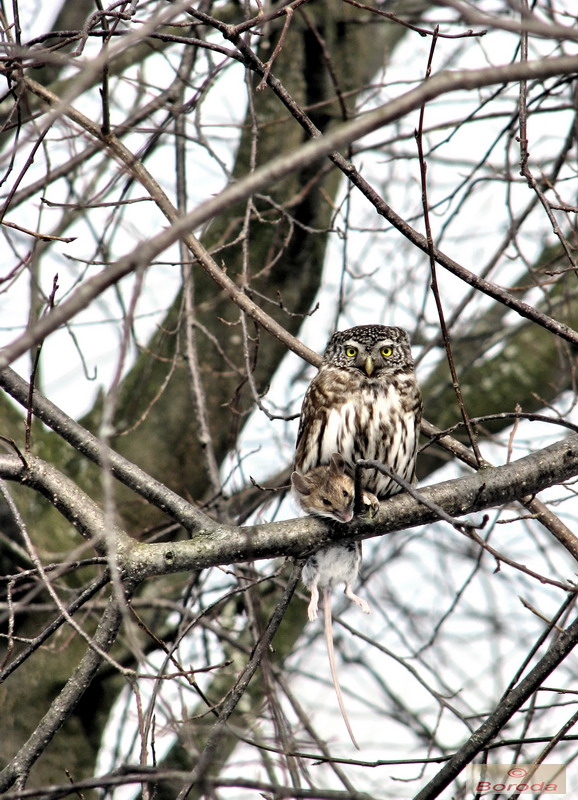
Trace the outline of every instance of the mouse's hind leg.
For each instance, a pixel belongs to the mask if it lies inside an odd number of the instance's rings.
[[[310,601],[308,607],[308,619],[312,621],[318,618],[319,592],[318,585],[317,581],[308,587],[310,591]]]
[[[346,583],[344,593],[350,600],[360,607],[363,613],[369,614],[371,610],[369,604],[363,599],[355,594],[350,583]]]

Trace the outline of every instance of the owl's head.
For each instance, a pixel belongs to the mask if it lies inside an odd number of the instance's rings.
[[[378,325],[366,325],[352,328],[334,333],[327,346],[324,356],[324,363],[360,371],[369,377],[377,377],[380,373],[395,372],[413,368],[413,361],[407,332],[401,328]]]

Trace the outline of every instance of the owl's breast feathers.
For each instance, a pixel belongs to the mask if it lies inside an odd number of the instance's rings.
[[[353,473],[355,462],[362,459],[374,459],[386,464],[408,481],[413,481],[421,412],[421,399],[414,372],[410,367],[369,377],[358,370],[341,368],[330,364],[324,364],[312,382],[304,398],[296,449],[295,468],[303,474],[317,466],[329,463],[332,453],[340,452],[345,460],[348,472]],[[363,488],[383,499],[400,491],[400,486],[386,476],[374,470],[366,470],[363,474]]]

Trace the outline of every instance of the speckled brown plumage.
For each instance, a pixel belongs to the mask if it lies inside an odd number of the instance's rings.
[[[401,328],[376,325],[360,326],[336,333],[330,339],[319,371],[311,383],[304,398],[296,447],[295,468],[301,475],[320,465],[329,464],[332,453],[339,452],[344,458],[347,472],[353,475],[355,461],[362,459],[374,459],[386,464],[407,480],[413,480],[422,407],[407,333]],[[363,488],[384,499],[400,491],[399,485],[379,472],[365,470],[362,479]]]

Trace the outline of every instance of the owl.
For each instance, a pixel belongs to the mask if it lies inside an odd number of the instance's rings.
[[[396,473],[408,481],[414,481],[418,439],[422,405],[407,333],[402,328],[377,325],[365,325],[337,332],[329,340],[320,369],[308,388],[303,402],[296,445],[295,470],[303,476],[317,467],[330,464],[333,453],[342,455],[347,475],[353,476],[356,461],[370,459],[386,464]],[[326,588],[340,581],[345,582],[345,593],[365,611],[369,610],[366,603],[353,594],[351,586],[357,575],[362,552],[358,543],[346,542],[323,548],[308,559],[303,571],[303,580],[311,592],[309,619],[317,617],[318,588]],[[376,470],[362,470],[361,488],[383,500],[401,491],[401,487],[392,479]]]
[[[355,462],[362,459],[374,459],[386,464],[395,472],[410,482],[414,479],[418,438],[422,406],[407,333],[402,328],[368,324],[336,332],[329,341],[318,373],[310,384],[303,402],[296,445],[295,470],[304,475],[317,466],[329,464],[333,453],[340,453],[344,460],[347,473],[353,476]],[[363,470],[361,486],[382,500],[400,491],[398,483],[376,470]]]

